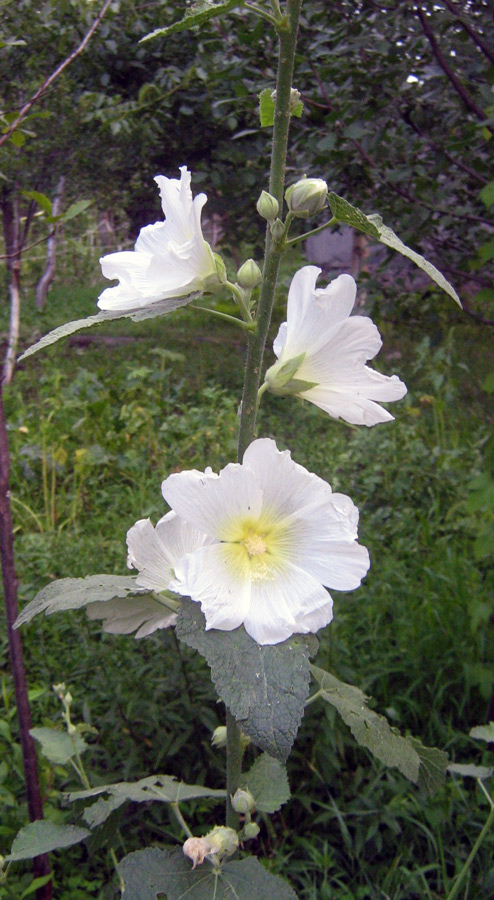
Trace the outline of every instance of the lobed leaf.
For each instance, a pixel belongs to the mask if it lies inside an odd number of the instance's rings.
[[[494,768],[492,767],[479,766],[472,764],[450,764],[447,768],[448,772],[461,775],[465,777],[471,777],[482,780],[492,776],[494,773]]]
[[[192,870],[191,860],[186,859],[181,849],[163,850],[148,848],[127,855],[118,865],[118,872],[124,882],[123,900],[155,900],[159,897],[168,900],[242,900],[298,900],[292,888],[280,878],[267,872],[255,857],[247,857],[241,860],[233,860],[217,868],[206,862]]]
[[[125,311],[102,311],[92,316],[66,323],[54,329],[22,353],[17,362],[24,360],[37,352],[65,337],[77,332],[93,326],[124,318],[129,318],[136,322],[154,318],[168,313],[187,304],[198,297],[201,292],[195,292],[185,296],[165,299],[151,304],[147,306]]]
[[[242,787],[249,789],[254,798],[257,811],[271,814],[277,811],[291,796],[286,768],[278,760],[265,753],[258,757],[243,778]]]
[[[494,722],[490,721],[487,725],[475,726],[470,730],[469,734],[472,738],[477,739],[483,740],[489,742],[494,743]]]
[[[225,790],[210,789],[200,785],[189,785],[178,781],[173,777],[164,775],[148,776],[136,782],[122,782],[109,785],[104,785],[87,790],[68,793],[63,798],[71,802],[104,794],[108,795],[108,799],[101,798],[94,804],[85,810],[83,816],[88,825],[92,828],[99,826],[117,809],[127,802],[143,802],[156,801],[173,803],[202,798],[223,800],[227,794]]]
[[[237,7],[244,5],[244,0],[223,0],[223,2],[215,3],[210,0],[197,0],[186,12],[184,18],[169,26],[156,29],[150,33],[141,38],[140,43],[150,40],[157,37],[167,37],[172,34],[197,26],[201,26],[207,21],[212,18],[228,12]]]
[[[31,736],[41,744],[41,751],[44,756],[53,763],[62,765],[67,763],[72,758],[79,754],[83,753],[88,746],[79,734],[70,735],[65,731],[60,731],[54,728],[42,727],[37,727],[30,730]]]
[[[385,765],[398,768],[405,777],[422,788],[429,794],[434,793],[444,781],[448,760],[447,754],[437,749],[424,747],[417,739],[401,736],[395,729],[391,727],[386,719],[368,707],[366,703],[367,698],[359,688],[340,681],[332,675],[317,667],[311,666],[312,674],[319,685],[324,700],[335,707],[359,744],[365,747]]]
[[[139,589],[136,585],[136,578],[132,576],[95,575],[82,578],[65,578],[57,580],[44,587],[22,611],[13,626],[17,629],[43,611],[47,615],[71,609],[78,609],[97,601],[108,601],[112,599],[145,594],[149,594],[149,589]]]
[[[331,192],[328,197],[329,204],[334,217],[340,222],[351,226],[365,233],[411,260],[422,270],[461,307],[461,301],[453,287],[437,268],[421,255],[404,244],[390,228],[384,225],[381,216],[374,214],[366,216],[359,208],[354,207],[343,198]]]
[[[39,820],[29,824],[20,830],[13,842],[10,855],[6,857],[7,863],[27,859],[31,859],[56,849],[71,846],[82,841],[91,834],[87,829],[71,825],[60,825],[44,820]]]
[[[309,658],[317,650],[317,641],[313,635],[295,635],[286,641],[276,645],[259,645],[246,632],[243,626],[232,631],[205,630],[205,619],[198,603],[184,599],[177,617],[176,632],[181,641],[200,652],[206,659],[211,669],[212,678],[220,697],[233,714],[242,731],[250,737],[256,745],[283,763],[288,757],[302,719],[309,688],[310,669]]]

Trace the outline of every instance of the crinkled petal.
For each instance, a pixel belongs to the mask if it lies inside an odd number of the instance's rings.
[[[326,334],[349,316],[354,305],[356,294],[356,283],[350,275],[341,275],[324,289],[316,290],[315,283],[321,270],[314,266],[306,266],[299,270],[293,278],[289,292],[287,310],[287,337],[284,349],[284,358],[292,358],[308,350],[315,352],[326,340]]]
[[[207,629],[215,628],[228,631],[239,627],[244,621],[250,605],[251,584],[248,568],[245,563],[247,555],[236,545],[222,543],[203,547],[183,558],[176,566],[176,578],[171,584],[171,589],[200,603],[206,619]]]
[[[244,624],[247,633],[260,644],[276,644],[285,640],[294,633],[306,633],[309,629],[305,620],[307,616],[314,616],[319,623],[318,628],[328,624],[332,617],[332,599],[322,585],[308,573],[288,562],[277,574],[276,579],[253,582],[250,608]]]
[[[171,475],[162,483],[162,492],[165,499],[177,514],[204,532],[221,540],[233,541],[239,539],[238,522],[241,517],[258,517],[262,508],[262,492],[256,481],[252,472],[238,464],[229,464],[218,475],[202,473],[196,470],[191,470]]]
[[[323,385],[318,385],[306,392],[301,393],[300,397],[313,403],[334,418],[340,418],[350,424],[355,425],[364,425],[369,427],[382,422],[391,421],[395,418],[385,409],[373,401],[350,390],[343,392],[337,392]]]
[[[140,520],[127,531],[128,565],[139,570],[136,580],[137,586],[154,590],[158,592],[167,590],[174,575],[174,564],[183,556],[205,543],[209,543],[211,539],[172,512],[161,519],[155,529],[149,519]]]

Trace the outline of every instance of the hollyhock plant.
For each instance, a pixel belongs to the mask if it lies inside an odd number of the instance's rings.
[[[273,346],[279,361],[266,372],[265,385],[276,394],[294,394],[313,403],[335,418],[340,418],[351,424],[371,426],[395,418],[375,401],[394,401],[403,397],[407,390],[405,385],[396,375],[386,376],[369,368],[365,363],[377,354],[382,344],[378,329],[369,317],[350,316],[356,297],[356,283],[350,275],[341,275],[323,289],[316,289],[316,282],[321,270],[314,266],[306,266],[299,270],[292,280],[288,296],[287,321],[281,325]]]
[[[159,187],[165,221],[148,225],[141,229],[133,251],[121,251],[104,256],[100,259],[103,275],[109,279],[118,279],[120,284],[106,289],[99,295],[98,304],[101,310],[122,311],[144,307],[162,300],[188,295],[219,283],[217,264],[211,247],[203,238],[201,223],[201,211],[207,199],[206,194],[200,193],[193,199],[190,185],[191,175],[186,166],[182,166],[180,180],[159,175],[154,179]]]
[[[156,593],[156,597],[148,596],[129,598],[118,598],[108,601],[91,603],[86,609],[89,619],[104,619],[103,630],[110,633],[127,634],[136,631],[135,638],[145,637],[159,629],[163,629],[175,624],[179,598],[172,595],[168,590],[170,582],[174,577],[174,566],[181,557],[206,543],[211,542],[209,538],[171,512],[164,516],[154,528],[149,518],[140,520],[127,531],[128,567],[139,569],[135,585],[139,588],[146,588]]]
[[[348,496],[332,492],[330,485],[292,460],[289,451],[279,451],[272,439],[257,439],[247,448],[241,464],[229,464],[218,474],[193,470],[170,475],[162,484],[163,495],[178,516],[208,536],[211,542],[191,551],[175,564],[175,577],[170,584],[171,589],[200,603],[206,619],[206,628],[230,631],[243,624],[248,634],[260,644],[276,644],[296,633],[314,632],[328,624],[332,617],[332,600],[325,587],[346,591],[356,589],[369,568],[368,551],[357,543],[358,510]]]

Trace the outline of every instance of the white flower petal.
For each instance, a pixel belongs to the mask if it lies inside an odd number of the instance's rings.
[[[183,556],[206,543],[211,543],[212,539],[171,512],[161,519],[154,528],[150,519],[140,520],[127,531],[128,565],[139,570],[136,580],[137,586],[150,589],[159,592],[168,590],[170,581],[174,576],[174,566]]]
[[[202,473],[196,470],[187,471],[169,476],[162,484],[162,492],[165,499],[178,515],[206,533],[221,540],[236,540],[236,535],[231,531],[239,517],[258,516],[262,506],[262,493],[251,472],[238,464],[228,464],[219,475]]]
[[[252,586],[252,597],[249,612],[244,621],[244,626],[248,634],[260,644],[277,644],[287,639],[294,633],[306,633],[310,630],[306,619],[315,615],[318,622],[318,628],[328,624],[332,617],[332,604],[331,597],[318,581],[309,574],[291,564],[287,564],[279,574],[275,581],[255,581]]]
[[[176,566],[176,579],[171,583],[171,588],[178,593],[188,596],[193,600],[199,602],[206,618],[207,628],[215,628],[228,631],[239,627],[244,621],[250,605],[251,583],[243,563],[243,554],[237,552],[236,545],[222,543],[203,547],[183,558]]]
[[[394,401],[404,396],[406,387],[397,376],[385,376],[367,367],[366,362],[377,354],[382,344],[378,329],[369,318],[360,316],[350,317],[356,294],[356,286],[353,277],[343,274],[323,289],[316,289],[315,284],[320,271],[316,266],[305,266],[297,272],[290,286],[287,309],[287,322],[282,324],[274,344],[274,351],[280,361],[267,372],[266,380],[276,393],[290,392],[290,384],[283,381],[286,365],[294,359],[296,368],[291,377],[294,382],[301,381],[315,385],[297,395],[314,403],[334,418],[340,418],[351,424],[363,424],[369,426],[394,418],[374,401]]]
[[[196,291],[204,290],[207,280],[216,275],[216,265],[213,253],[208,243],[203,238],[201,224],[201,210],[207,198],[202,193],[193,200],[190,188],[190,173],[185,167],[181,167],[181,181],[160,176],[156,178],[160,191],[166,220],[143,227],[137,239],[134,251],[125,251],[107,255],[100,260],[104,277],[119,278],[120,284],[102,292],[97,303],[101,309],[123,311],[148,305],[161,300],[183,296]]]

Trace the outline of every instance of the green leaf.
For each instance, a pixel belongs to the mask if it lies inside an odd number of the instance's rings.
[[[448,772],[466,777],[471,777],[483,780],[490,777],[494,774],[494,768],[491,767],[479,766],[472,764],[450,764],[448,767]]]
[[[14,146],[18,148],[22,147],[26,141],[27,137],[25,133],[19,130],[15,130],[10,136],[9,138]]]
[[[249,789],[254,798],[257,811],[271,814],[277,811],[290,797],[290,791],[286,769],[280,762],[264,752],[254,763],[243,778],[242,787]]]
[[[494,743],[494,722],[489,722],[489,724],[480,726],[473,727],[469,733],[472,738]]]
[[[31,736],[41,744],[41,751],[45,757],[55,764],[65,764],[72,758],[79,754],[83,753],[87,746],[81,736],[76,734],[72,737],[65,731],[60,731],[54,728],[38,727],[30,730]]]
[[[417,753],[420,759],[420,765],[418,781],[418,785],[426,794],[431,795],[435,793],[441,788],[444,783],[448,764],[448,754],[441,750],[424,746],[419,739],[410,736],[405,739]]]
[[[487,208],[490,208],[494,203],[494,180],[485,185],[479,193],[479,197]]]
[[[45,820],[39,820],[29,824],[20,830],[13,842],[10,855],[6,857],[6,861],[11,862],[33,858],[56,849],[71,846],[82,841],[91,834],[87,829],[71,825],[58,825]]]
[[[22,194],[28,198],[36,201],[36,202],[43,210],[50,217],[52,213],[52,201],[45,195],[37,191],[22,191]]]
[[[295,893],[282,879],[267,872],[255,857],[250,857],[228,862],[216,869],[208,861],[192,870],[192,863],[184,855],[181,848],[166,850],[149,848],[129,854],[118,865],[118,872],[125,884],[123,900],[165,900],[215,900],[297,900]]]
[[[433,793],[444,780],[448,757],[442,751],[425,747],[416,739],[401,736],[388,722],[385,718],[372,710],[366,704],[366,697],[360,689],[340,681],[332,675],[317,667],[311,665],[311,671],[322,692],[323,699],[335,707],[359,744],[365,747],[385,765],[398,768],[403,775],[429,793]]]
[[[24,890],[20,896],[20,900],[24,900],[24,898],[34,893],[50,881],[51,881],[53,876],[50,871],[48,874],[34,879],[28,887]]]
[[[106,601],[119,597],[149,593],[149,589],[140,589],[136,587],[134,576],[93,575],[82,578],[65,578],[54,581],[41,590],[35,597],[22,611],[13,626],[17,628],[29,621],[35,616],[42,612],[49,615],[59,611],[82,608],[88,604],[98,601]]]
[[[261,127],[266,127],[273,126],[274,122],[275,103],[272,95],[273,91],[266,87],[259,95],[259,114]]]
[[[377,228],[359,208],[353,206],[344,199],[332,192],[328,194],[328,200],[331,211],[334,217],[340,222],[351,226],[379,240],[379,232]]]
[[[375,238],[382,243],[400,253],[411,260],[422,270],[461,307],[461,302],[453,287],[436,267],[422,256],[404,244],[392,230],[383,224],[381,216],[374,214],[366,216],[362,211],[350,204],[345,200],[334,193],[330,193],[328,199],[333,216],[340,222],[351,226]]]
[[[100,786],[87,790],[68,793],[63,797],[70,802],[93,797],[102,794],[108,795],[108,799],[101,798],[94,804],[85,810],[83,817],[91,828],[98,826],[104,822],[114,811],[127,802],[147,802],[151,801],[170,802],[180,802],[200,798],[223,800],[226,796],[226,790],[210,789],[200,785],[189,785],[178,781],[173,777],[164,775],[148,776],[137,782],[124,782]]]
[[[71,204],[63,214],[56,216],[49,216],[47,220],[49,222],[64,222],[72,219],[79,215],[87,209],[91,205],[92,201],[90,200],[82,200]]]
[[[244,0],[223,0],[223,2],[215,3],[210,0],[197,0],[187,11],[183,19],[169,26],[156,29],[142,38],[140,43],[150,40],[157,37],[166,37],[170,35],[196,26],[200,26],[210,19],[230,11],[236,7],[240,7],[244,5]]]
[[[190,302],[200,296],[201,292],[195,292],[183,297],[168,298],[154,303],[148,306],[122,312],[103,311],[87,318],[73,321],[58,327],[32,345],[17,360],[21,361],[44,348],[71,334],[93,326],[124,318],[130,318],[136,322],[164,315]]]
[[[288,756],[300,725],[309,689],[309,658],[317,649],[317,641],[313,635],[295,635],[285,642],[271,646],[258,644],[247,634],[242,626],[233,631],[205,630],[205,619],[198,603],[184,599],[177,618],[176,633],[180,640],[201,653],[206,659],[211,669],[212,679],[221,698],[231,711],[243,732],[251,737],[254,743],[283,763]]]

